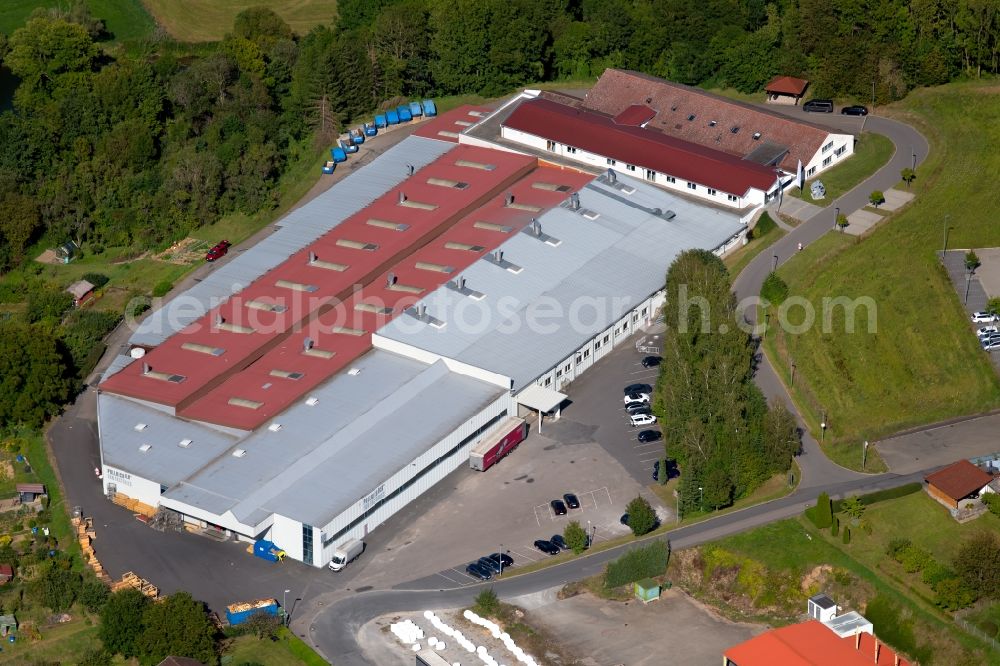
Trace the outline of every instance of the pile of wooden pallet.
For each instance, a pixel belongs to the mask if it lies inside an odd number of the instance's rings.
[[[88,564],[92,568],[99,579],[107,584],[111,584],[111,578],[105,571],[97,558],[92,545],[92,541],[96,538],[96,533],[93,527],[93,523],[92,518],[85,518],[81,516],[74,516],[71,521],[77,532],[78,539],[83,553]]]
[[[156,514],[156,508],[140,501],[127,496],[121,493],[115,492],[111,498],[114,503],[127,509],[136,514],[150,518]]]
[[[111,588],[112,592],[116,592],[123,589],[129,588],[133,588],[138,590],[145,595],[153,599],[158,598],[158,588],[148,581],[132,572],[126,572],[119,581],[112,583]]]

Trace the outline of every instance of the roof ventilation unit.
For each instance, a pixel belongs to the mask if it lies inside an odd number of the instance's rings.
[[[360,370],[359,368],[352,368],[346,373],[350,376],[355,376],[359,375],[361,371]]]
[[[532,218],[531,225],[531,229],[532,233],[536,236],[541,236],[541,224],[536,218]]]
[[[147,363],[144,362],[142,365],[142,371],[144,375],[150,373],[151,371],[151,366]]]
[[[570,197],[570,209],[575,210],[580,210],[580,199],[578,193],[573,193]]]
[[[662,216],[663,211],[659,208],[654,208],[651,210],[651,214],[655,216]]]
[[[143,423],[137,423],[134,427],[135,432],[136,431],[141,431],[145,430],[148,426],[147,424]]]
[[[215,320],[216,325],[220,325],[224,323],[225,321],[224,317],[220,314],[217,314]]]
[[[412,176],[415,172],[415,166],[411,164],[407,164],[406,166],[407,170],[407,174],[408,176]]]
[[[610,184],[615,184],[617,181],[617,175],[614,170],[609,168],[607,171],[607,179]]]
[[[311,406],[316,406],[319,402],[318,398],[312,396],[308,398],[307,398],[305,402],[306,405]]]
[[[514,202],[514,197],[513,193],[509,192],[506,194],[505,201],[505,206],[508,207],[512,206]]]
[[[282,429],[282,425],[280,423],[274,422],[267,427],[268,431],[273,432],[278,432]]]
[[[246,456],[247,452],[245,449],[237,449],[233,451],[232,456],[234,457],[241,458]]]
[[[313,348],[314,342],[312,338],[306,337],[303,341],[303,350],[308,351]]]
[[[144,453],[149,451],[152,447],[149,443],[145,443],[139,446],[139,450]]]
[[[407,197],[403,191],[400,191],[398,195],[398,203],[401,204],[405,203],[407,201]]]
[[[759,140],[761,138],[762,134],[759,132],[755,132],[752,137],[754,141],[755,140]]]
[[[187,448],[191,445],[192,441],[193,440],[189,439],[186,438],[181,440],[178,444],[179,447],[183,448]]]
[[[676,213],[674,211],[670,210],[666,210],[662,215],[663,218],[667,220],[671,220],[676,217]]]
[[[397,280],[397,275],[396,277],[395,273],[390,272],[387,277],[387,286],[390,287],[396,284]]]

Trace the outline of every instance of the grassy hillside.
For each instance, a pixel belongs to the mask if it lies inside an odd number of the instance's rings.
[[[155,26],[153,19],[143,7],[140,0],[85,0],[92,14],[102,20],[114,40],[121,41],[140,38],[150,33]],[[1,0],[0,5],[0,31],[9,34],[23,25],[27,18],[36,7],[47,7],[64,6],[68,4],[59,0]]]
[[[192,42],[221,40],[232,27],[235,16],[244,9],[256,6],[267,6],[283,18],[297,34],[305,34],[315,25],[333,22],[336,12],[336,0],[272,0],[266,3],[259,0],[143,0],[146,8],[167,31],[178,40]]]
[[[855,447],[861,438],[871,438],[911,426],[1000,406],[1000,381],[971,331],[963,309],[935,255],[941,249],[944,217],[950,214],[949,248],[1000,247],[1000,227],[997,223],[996,175],[1000,168],[1000,88],[983,83],[964,83],[917,91],[888,111],[918,127],[932,143],[932,152],[913,185],[916,203],[863,240],[832,232],[807,248],[779,270],[793,294],[803,295],[818,308],[823,297],[871,297],[877,304],[877,328],[868,334],[863,323],[854,335],[844,333],[841,315],[832,333],[823,334],[818,326],[801,335],[769,334],[765,346],[787,384],[792,360],[796,365],[794,393],[816,433],[824,409],[829,425],[825,440]]]

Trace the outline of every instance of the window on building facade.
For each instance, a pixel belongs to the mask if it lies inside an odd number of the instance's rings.
[[[616,160],[611,158],[607,158],[606,161],[608,166],[614,166],[617,164]]]
[[[736,202],[738,198],[735,195],[729,194],[727,196],[728,201],[732,202]]]
[[[668,175],[664,177],[667,183],[676,183],[676,181],[675,177]]]
[[[611,335],[605,335],[603,339],[604,343],[608,343],[610,336]]]
[[[563,372],[561,369],[556,371],[556,378],[560,378],[562,376]]]
[[[645,178],[649,181],[655,181],[657,175],[655,171],[647,169],[646,171],[645,169]]]
[[[311,525],[303,524],[302,529],[303,561],[309,563],[313,563],[313,528]]]
[[[583,356],[582,354],[578,353],[576,356],[576,363],[578,363],[578,364],[582,362]]]
[[[583,355],[584,359],[589,358],[590,350],[584,350]]]
[[[696,190],[697,189],[697,185],[696,184],[692,182],[688,182],[687,184],[687,188],[692,190]]]
[[[834,151],[834,155],[838,157],[843,154],[846,150],[846,146],[842,146],[838,148],[838,149]]]
[[[708,194],[713,196],[717,194],[717,193],[716,189],[712,188],[707,188]]]
[[[565,151],[569,154],[576,154],[577,152],[577,148],[571,146],[567,146]]]
[[[822,152],[824,153],[828,151],[832,148],[833,144],[833,141],[831,141],[822,147]]]
[[[550,386],[551,384],[551,378],[548,378],[547,376],[544,383],[546,387]]]
[[[823,161],[822,165],[824,166],[828,166],[832,161],[832,157],[826,157]]]
[[[816,171],[816,166],[809,168],[806,173],[807,176],[812,176]]]
[[[647,314],[648,308],[646,307],[644,307],[641,312],[642,316],[646,316]]]
[[[551,140],[547,140],[546,143],[546,150],[550,151],[551,152],[555,152],[556,150],[556,144],[555,142]]]
[[[627,164],[626,166],[626,170],[633,172],[637,171],[636,170],[636,166],[635,165]]]

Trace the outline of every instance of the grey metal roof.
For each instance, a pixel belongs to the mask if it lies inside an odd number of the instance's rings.
[[[514,378],[514,390],[524,387],[663,287],[666,270],[677,254],[691,248],[716,249],[744,228],[737,213],[697,203],[631,178],[619,176],[615,185],[602,175],[579,192],[580,211],[573,211],[565,204],[538,217],[542,233],[561,241],[555,247],[527,233],[519,233],[502,245],[503,259],[523,269],[517,274],[482,259],[462,273],[467,289],[486,294],[479,302],[445,285],[423,299],[427,315],[446,323],[443,328],[433,327],[408,316],[398,318],[378,331],[379,335]],[[536,317],[540,326],[528,326],[529,315],[548,305],[562,309],[560,317]],[[666,211],[675,215],[666,220]]]
[[[278,230],[246,250],[234,248],[240,255],[216,270],[203,280],[147,316],[139,325],[129,340],[133,344],[155,346],[196,320],[211,308],[228,298],[349,217],[404,180],[407,175],[406,164],[420,169],[455,147],[454,143],[416,136],[409,136],[345,178],[308,203],[290,212],[277,223]]]
[[[276,433],[264,427],[237,444],[247,453],[244,457],[222,456],[164,495],[168,499],[189,504],[220,515],[229,510],[244,525],[258,525],[273,512],[312,525],[325,525],[504,392],[503,388],[451,372],[441,361],[431,365],[376,349],[353,363],[358,374],[341,373],[309,395],[319,401],[312,407],[305,400],[289,408],[274,421],[282,426]]]
[[[225,452],[236,442],[237,437],[202,424],[178,418],[166,411],[108,393],[101,393],[98,397],[99,423],[103,462],[108,465],[167,486],[175,484],[194,473]],[[187,447],[180,447],[179,442],[188,439],[192,440]],[[144,452],[139,447],[148,443],[151,447]],[[136,430],[137,424],[146,424],[144,429]]]
[[[872,625],[870,621],[855,611],[850,611],[846,613],[833,618],[823,623],[840,637],[844,637],[853,635]]]

